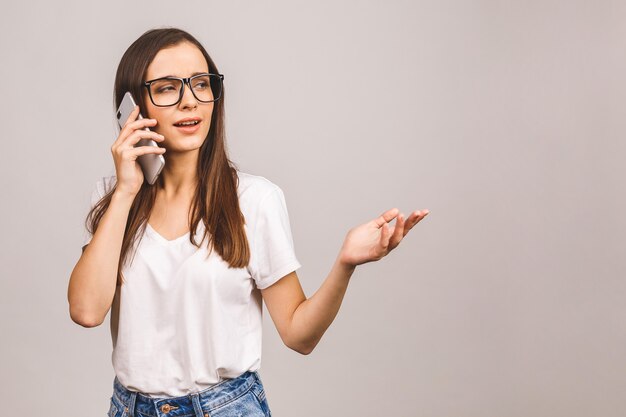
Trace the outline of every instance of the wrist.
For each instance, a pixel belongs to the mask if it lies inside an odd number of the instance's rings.
[[[113,193],[112,198],[111,196],[111,201],[114,202],[126,205],[131,206],[136,196],[136,194],[131,193],[118,189],[116,189]]]
[[[340,253],[336,260],[336,264],[338,268],[345,272],[348,276],[349,277],[354,271],[356,267],[357,266],[349,262],[343,258],[341,253]]]

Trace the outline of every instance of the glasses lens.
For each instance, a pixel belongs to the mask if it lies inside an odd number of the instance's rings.
[[[181,87],[182,84],[180,80],[172,79],[163,79],[152,82],[150,88],[150,92],[155,105],[162,106],[167,106],[175,104],[178,101]]]
[[[213,94],[211,88],[211,81],[209,75],[203,75],[195,77],[191,81],[191,85],[197,99],[206,102],[213,101]]]
[[[170,106],[176,104],[181,96],[181,89],[184,85],[180,80],[174,79],[160,79],[151,83],[150,88],[150,94],[155,105],[160,106]],[[202,102],[210,102],[220,99],[222,88],[222,81],[220,76],[215,74],[208,74],[194,77],[190,82],[195,98]]]
[[[202,75],[196,77],[191,80],[192,89],[196,97],[199,101],[208,102],[214,101],[220,98],[221,92],[221,79],[218,75],[212,74]]]

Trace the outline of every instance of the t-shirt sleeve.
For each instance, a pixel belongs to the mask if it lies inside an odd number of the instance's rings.
[[[92,192],[90,203],[90,210],[96,205],[105,194],[105,189],[104,178],[97,181]],[[93,237],[91,233],[85,228],[84,235],[83,243],[82,245],[83,247],[89,243]]]
[[[281,189],[277,185],[276,188],[266,195],[260,201],[254,228],[253,246],[250,272],[258,289],[267,288],[289,273],[301,267],[301,265],[296,257],[290,226],[290,222],[284,195]]]

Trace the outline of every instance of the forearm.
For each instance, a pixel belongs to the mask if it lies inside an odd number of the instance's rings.
[[[351,276],[355,270],[355,266],[345,265],[337,258],[329,274],[318,290],[309,298],[300,304],[293,314],[290,331],[292,339],[301,352],[307,354],[311,352],[317,344],[338,313]]]
[[[71,317],[73,321],[86,327],[98,326],[103,320],[111,306],[116,289],[117,275],[124,233],[131,205],[134,197],[120,194],[114,194],[108,207],[101,219],[97,230],[73,270],[70,279],[68,289],[68,299]]]

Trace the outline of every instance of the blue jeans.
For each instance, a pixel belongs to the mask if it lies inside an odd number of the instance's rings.
[[[247,371],[238,377],[224,380],[211,387],[197,393],[173,398],[152,398],[135,391],[130,391],[122,385],[115,376],[113,385],[114,389],[107,417],[240,417],[245,416],[272,417],[262,383],[258,373]]]

